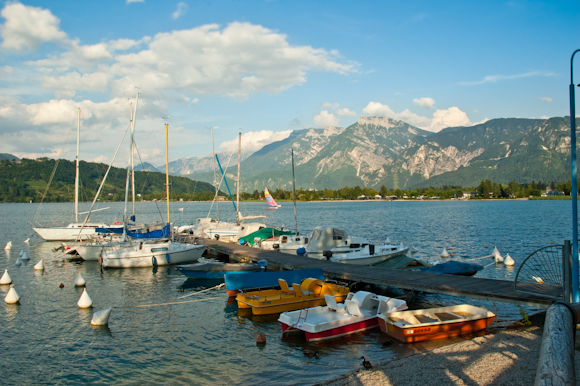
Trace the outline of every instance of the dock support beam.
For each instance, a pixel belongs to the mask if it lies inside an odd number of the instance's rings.
[[[576,323],[580,314],[580,303],[569,304],[567,303],[559,302],[553,304],[547,311],[542,339],[540,355],[536,375],[535,386],[576,385],[574,361],[574,352]]]

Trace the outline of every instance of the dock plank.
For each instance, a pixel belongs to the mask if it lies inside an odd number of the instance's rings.
[[[547,296],[542,296],[530,293],[516,291],[512,281],[431,273],[408,269],[392,269],[374,266],[367,266],[339,263],[286,254],[274,251],[267,251],[231,243],[226,243],[214,240],[202,240],[203,243],[219,252],[228,254],[233,261],[244,258],[254,261],[265,259],[272,266],[279,269],[304,269],[321,268],[326,278],[338,280],[347,280],[410,290],[495,301],[546,308],[550,306],[555,300]],[[562,291],[556,287],[546,285],[546,294],[556,294]]]

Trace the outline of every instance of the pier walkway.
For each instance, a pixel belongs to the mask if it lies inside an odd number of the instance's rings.
[[[366,266],[350,264],[337,263],[281,253],[276,251],[268,251],[232,243],[228,243],[200,238],[200,242],[205,244],[215,252],[229,255],[232,261],[238,261],[244,257],[254,262],[263,259],[268,261],[270,267],[281,269],[309,269],[318,268],[322,269],[325,276],[330,279],[343,280],[424,292],[502,302],[543,308],[547,308],[555,301],[546,297],[515,291],[514,282],[510,281],[452,275],[430,273],[407,269],[391,269],[374,266]]]

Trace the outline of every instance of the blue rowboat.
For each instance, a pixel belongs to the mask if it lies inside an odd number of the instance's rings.
[[[276,287],[278,286],[278,279],[283,279],[288,283],[298,283],[307,278],[316,278],[320,280],[324,280],[323,270],[319,269],[307,269],[303,270],[296,270],[278,271],[260,272],[256,273],[250,272],[228,272],[225,276],[225,281],[226,287],[230,296],[235,296],[241,290],[255,290]]]

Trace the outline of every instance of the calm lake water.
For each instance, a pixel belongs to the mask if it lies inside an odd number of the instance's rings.
[[[360,355],[376,363],[403,354],[447,344],[452,340],[405,345],[396,343],[386,349],[381,343],[389,339],[378,330],[317,344],[309,344],[300,338],[283,338],[277,317],[253,317],[238,313],[237,304],[228,302],[225,290],[214,290],[182,300],[207,299],[183,304],[138,308],[134,306],[175,302],[178,297],[214,286],[218,283],[188,280],[173,268],[151,269],[100,270],[98,263],[71,260],[63,254],[52,250],[58,243],[44,242],[35,235],[31,228],[38,204],[0,204],[0,246],[12,241],[14,248],[0,259],[0,274],[7,268],[22,300],[20,305],[0,304],[0,372],[3,384],[77,384],[81,383],[132,384],[249,384],[306,385],[324,381],[360,368]],[[490,255],[495,245],[504,256],[507,252],[517,261],[514,268],[491,264],[491,258],[480,261],[486,268],[477,274],[481,277],[512,280],[521,261],[537,248],[571,238],[571,203],[567,201],[396,202],[331,202],[297,203],[298,226],[300,233],[309,233],[317,225],[331,225],[377,242],[390,238],[392,242],[413,245],[419,252],[414,256],[436,262],[444,246],[459,260]],[[482,305],[496,312],[499,326],[521,317],[516,306],[436,295],[420,295],[412,298],[411,307],[416,308],[463,303]],[[265,203],[242,204],[243,215],[267,215],[266,223],[295,228],[292,202],[282,202],[282,207],[275,211],[264,209]],[[171,220],[178,225],[190,224],[198,217],[206,217],[211,204],[183,202],[171,204]],[[44,204],[36,220],[44,225],[71,220],[73,204]],[[137,203],[137,221],[161,221],[160,212],[165,213],[165,204]],[[94,310],[80,310],[76,304],[83,290],[74,287],[74,279],[80,271],[87,281],[87,289],[94,303]],[[122,219],[122,203],[113,203],[110,210],[94,213],[92,220],[110,222]],[[114,306],[108,327],[90,327],[91,312]],[[220,204],[221,220],[235,219],[232,204]],[[18,267],[14,264],[22,248],[31,256],[30,262]],[[256,347],[255,338],[261,331],[269,340],[264,347]],[[48,263],[45,271],[34,271],[33,265],[42,258]],[[319,351],[320,358],[306,358],[303,352],[306,348]],[[9,288],[2,285],[0,295],[4,298]],[[82,204],[82,210],[88,210],[89,204]],[[30,245],[23,243],[29,236]]]

